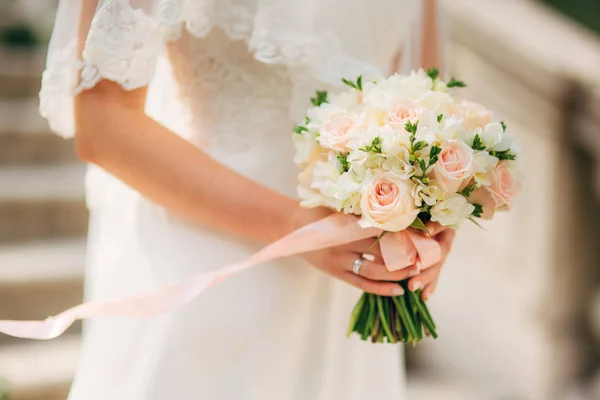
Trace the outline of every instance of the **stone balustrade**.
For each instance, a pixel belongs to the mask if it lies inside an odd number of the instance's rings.
[[[436,342],[430,342],[416,351],[417,365],[440,376],[466,380],[486,388],[489,399],[502,398],[536,400],[564,399],[591,369],[600,351],[590,332],[588,320],[592,295],[598,286],[600,269],[598,243],[600,197],[594,197],[594,159],[600,161],[600,38],[538,3],[530,1],[497,1],[453,0],[444,2],[451,21],[452,33],[451,65],[453,74],[469,83],[464,96],[488,106],[505,120],[510,130],[516,132],[523,149],[524,187],[512,211],[486,224],[484,232],[474,226],[465,227],[459,235],[432,306],[439,322],[441,338]]]

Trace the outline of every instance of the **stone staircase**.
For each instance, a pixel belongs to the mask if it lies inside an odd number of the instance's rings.
[[[37,54],[12,54],[8,57],[0,57],[0,319],[43,319],[81,301],[87,218],[83,189],[85,166],[77,161],[71,141],[66,141],[52,134],[46,122],[39,116],[37,94],[44,57]],[[29,341],[0,336],[0,378],[5,384],[10,400],[65,400],[79,358],[80,346],[80,325],[76,325],[62,338],[47,342]]]

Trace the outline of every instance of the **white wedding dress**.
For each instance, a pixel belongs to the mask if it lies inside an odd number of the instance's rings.
[[[350,1],[227,0],[105,0],[100,3],[88,35],[83,61],[78,61],[76,38],[81,0],[61,0],[41,93],[41,111],[56,132],[68,138],[74,134],[72,96],[102,79],[114,80],[127,90],[149,85],[148,114],[237,172],[290,196],[295,196],[296,178],[290,127],[299,120],[311,93],[318,87],[333,87],[342,76],[386,74],[409,20],[414,17],[414,2],[393,0]],[[83,354],[69,400],[339,400],[403,399],[405,386],[400,347],[388,345],[376,345],[346,338],[347,323],[359,291],[309,266],[297,257],[258,267],[221,283],[178,311],[156,317],[141,319],[105,318],[85,322]],[[259,246],[185,221],[136,192],[95,166],[90,166],[86,184],[91,215],[86,273],[86,296],[89,300],[120,297],[184,279],[200,271],[211,270],[251,255]]]

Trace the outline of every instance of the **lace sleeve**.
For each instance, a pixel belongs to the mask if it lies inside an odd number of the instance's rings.
[[[118,83],[127,91],[149,85],[154,75],[156,60],[165,45],[156,22],[145,10],[151,8],[153,0],[100,0],[98,4],[85,40],[85,45],[80,57],[78,49],[80,21],[82,10],[82,0],[61,0],[58,7],[55,25],[49,47],[46,67],[42,77],[40,96],[40,114],[48,120],[51,130],[66,138],[74,136],[73,97],[81,91],[92,87],[102,79],[110,80]]]

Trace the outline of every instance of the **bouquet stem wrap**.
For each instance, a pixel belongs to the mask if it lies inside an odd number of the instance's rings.
[[[379,235],[383,232],[376,228],[360,228],[357,216],[342,214],[336,214],[305,226],[269,245],[250,257],[212,272],[198,274],[185,281],[121,299],[94,301],[81,304],[43,321],[22,321],[0,320],[0,333],[16,337],[41,340],[53,339],[63,334],[76,320],[110,316],[131,317],[146,317],[158,315],[185,305],[210,287],[249,268],[274,259],[340,245]],[[389,237],[382,245],[384,259],[394,263],[395,267],[412,265],[418,256],[423,263],[426,259],[429,267],[440,260],[440,250],[435,240],[408,231],[398,233],[388,233],[384,238]],[[409,296],[419,296],[408,292],[405,295],[391,300],[375,296],[377,302],[385,301],[388,307],[379,320],[383,327],[398,319],[398,312],[404,322],[403,315],[409,310],[408,304],[399,306]],[[372,295],[365,294],[369,300],[359,300],[371,305]]]

